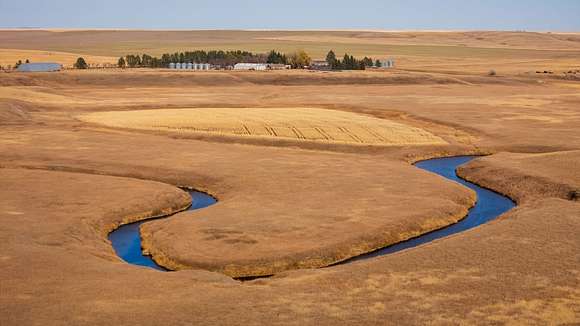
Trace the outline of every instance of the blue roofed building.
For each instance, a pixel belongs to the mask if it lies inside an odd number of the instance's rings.
[[[62,65],[57,63],[45,62],[39,62],[37,63],[24,63],[18,66],[17,71],[24,72],[48,72],[59,71],[62,69]]]

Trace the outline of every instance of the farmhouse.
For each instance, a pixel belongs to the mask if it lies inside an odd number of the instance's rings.
[[[50,72],[59,71],[62,69],[62,65],[57,63],[45,62],[41,62],[37,63],[28,63],[20,64],[17,69],[17,71],[24,72]]]

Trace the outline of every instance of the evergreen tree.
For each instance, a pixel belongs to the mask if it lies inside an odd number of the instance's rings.
[[[117,64],[119,68],[125,68],[126,66],[126,62],[124,58],[122,57],[120,57]]]
[[[268,63],[279,64],[287,64],[287,57],[283,54],[274,50],[270,51],[266,59],[267,64]]]
[[[327,55],[326,57],[326,61],[332,70],[333,69],[337,69],[338,67],[338,61],[335,54],[333,50],[330,50]]]
[[[163,54],[161,58],[161,63],[162,67],[163,67],[167,68],[171,62],[171,56],[168,54]]]
[[[144,54],[143,53],[142,58],[140,64],[143,67],[151,67],[152,65],[152,59],[153,59],[150,55]]]
[[[127,55],[126,58],[126,63],[130,68],[134,68],[140,66],[141,64],[141,60],[140,56],[136,55]]]
[[[371,67],[373,66],[373,62],[372,58],[371,58],[365,56],[363,60],[364,65],[367,67]]]
[[[377,59],[375,62],[375,67],[376,67],[380,68],[382,66],[380,60]]]
[[[342,64],[341,63],[341,68],[347,70],[351,70],[352,68],[352,64],[350,59],[351,57],[347,54],[345,53],[343,57]]]
[[[350,69],[355,70],[359,69],[359,66],[357,61],[352,54],[349,58]]]
[[[74,68],[79,69],[87,69],[88,67],[88,65],[83,57],[79,57],[75,63],[74,66]]]

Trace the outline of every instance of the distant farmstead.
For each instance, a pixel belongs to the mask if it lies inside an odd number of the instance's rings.
[[[43,63],[25,63],[21,64],[18,66],[17,71],[24,72],[51,72],[58,71],[62,70],[62,65],[57,63],[52,63],[47,62]]]

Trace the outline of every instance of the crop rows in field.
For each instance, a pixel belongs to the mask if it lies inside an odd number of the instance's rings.
[[[82,116],[82,120],[109,126],[133,129],[166,131],[182,133],[200,133],[230,136],[290,139],[301,141],[380,145],[445,144],[442,139],[422,129],[395,122],[342,111],[308,108],[198,108],[196,109],[174,109],[104,112],[94,113]]]

